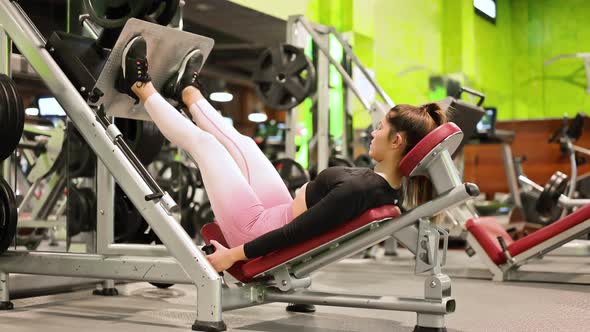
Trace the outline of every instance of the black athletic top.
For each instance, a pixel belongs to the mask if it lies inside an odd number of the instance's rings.
[[[358,217],[369,209],[392,204],[401,206],[401,191],[391,187],[387,181],[381,176],[367,168],[331,167],[321,172],[315,179],[307,184],[305,195],[307,210],[292,221],[281,228],[269,232],[249,242],[244,244],[244,250],[247,258],[252,259],[309,239],[319,235],[341,224]]]

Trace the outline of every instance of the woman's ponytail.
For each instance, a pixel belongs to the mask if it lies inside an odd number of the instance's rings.
[[[447,119],[446,115],[441,108],[438,103],[429,103],[421,106],[419,107],[422,109],[426,111],[434,121],[438,127],[447,121]]]

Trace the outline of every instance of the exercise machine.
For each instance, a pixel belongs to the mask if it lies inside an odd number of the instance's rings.
[[[212,46],[212,40],[173,29],[132,19],[127,21],[100,71],[83,81],[73,76],[71,66],[80,64],[63,61],[67,54],[54,42],[70,40],[62,33],[48,45],[15,1],[0,0],[0,21],[4,30],[2,46],[16,45],[50,89],[82,136],[97,156],[97,223],[95,252],[82,254],[38,252],[10,250],[0,255],[0,308],[11,309],[8,273],[15,273],[82,277],[106,279],[100,295],[116,295],[113,279],[145,281],[160,283],[194,283],[197,294],[195,307],[196,317],[192,330],[221,331],[226,329],[222,316],[222,311],[271,302],[315,303],[418,312],[416,331],[444,331],[444,317],[455,310],[455,301],[451,296],[451,281],[441,270],[447,248],[439,249],[439,241],[447,242],[445,232],[430,223],[428,218],[477,195],[476,185],[462,183],[451,171],[454,167],[449,157],[461,140],[462,133],[455,125],[448,124],[431,133],[408,158],[403,168],[407,175],[430,175],[439,194],[434,200],[401,215],[398,209],[392,206],[367,212],[364,217],[335,231],[339,240],[326,247],[316,242],[317,251],[308,242],[297,249],[316,254],[314,258],[308,259],[292,273],[284,269],[280,279],[270,283],[248,283],[239,288],[224,287],[220,276],[213,269],[202,252],[194,244],[173,215],[180,209],[171,196],[158,185],[123,139],[119,129],[110,119],[112,108],[141,118],[141,110],[132,107],[132,101],[123,99],[113,91],[114,76],[118,69],[122,48],[132,36],[141,33],[147,40],[152,50],[166,49],[159,61],[152,61],[154,83],[158,89],[190,47],[199,46],[206,57]],[[368,299],[341,296],[327,302],[325,294],[304,294],[284,291],[310,285],[309,272],[383,240],[393,234],[407,247],[412,249],[417,256],[416,273],[426,273],[423,298]],[[114,243],[113,207],[116,182],[164,245],[150,245]],[[9,58],[10,48],[5,46],[1,55]],[[91,39],[80,40],[82,45],[94,45]]]
[[[446,209],[480,194],[475,184],[465,184],[460,181],[450,155],[459,145],[462,139],[462,133],[454,123],[448,123],[431,132],[402,160],[400,167],[405,176],[416,176],[425,175],[431,178],[438,194],[433,200],[402,214],[397,206],[386,206],[369,210],[358,218],[326,233],[306,241],[249,261],[237,263],[226,271],[242,283],[236,288],[228,288],[229,292],[252,294],[246,299],[231,304],[237,307],[268,302],[280,302],[340,306],[391,310],[414,311],[418,312],[418,321],[415,331],[444,330],[444,315],[454,311],[455,302],[450,295],[450,279],[441,273],[440,267],[445,264],[448,239],[448,232],[426,220]],[[392,236],[416,255],[415,274],[426,273],[424,298],[397,298],[354,295],[345,295],[314,292],[306,290],[311,284],[311,273],[324,266],[365,249]],[[214,239],[227,246],[217,222],[205,225],[202,231],[203,237],[209,241]],[[441,252],[438,245],[441,239],[444,244]],[[425,306],[434,306],[427,310]]]

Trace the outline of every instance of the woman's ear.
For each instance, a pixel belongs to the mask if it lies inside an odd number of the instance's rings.
[[[395,133],[395,134],[391,141],[391,147],[395,149],[401,149],[405,144],[405,136],[399,133]]]

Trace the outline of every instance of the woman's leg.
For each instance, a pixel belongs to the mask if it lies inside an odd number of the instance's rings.
[[[203,55],[199,49],[194,49],[187,54],[181,62],[178,71],[168,80],[162,92],[165,96],[184,103],[189,109],[194,120],[200,128],[212,134],[227,150],[256,194],[266,208],[282,204],[290,203],[292,199],[284,183],[277,172],[252,139],[241,134],[230,125],[225,122],[222,117],[203,97],[197,88],[198,84],[197,78],[204,61]]]
[[[117,89],[142,102],[148,113],[166,138],[185,150],[192,156],[199,165],[205,187],[208,193],[212,208],[228,242],[232,245],[238,245],[251,238],[277,228],[290,221],[290,205],[279,205],[272,209],[265,209],[258,198],[225,148],[210,134],[196,127],[193,123],[183,116],[158,94],[151,83],[151,79],[148,73],[148,66],[146,58],[147,48],[145,41],[141,36],[137,36],[126,45],[122,55],[122,67],[121,74],[117,81]]]
[[[272,164],[250,137],[240,134],[234,127],[225,122],[223,118],[201,94],[199,90],[191,85],[183,89],[183,101],[188,107],[193,119],[199,127],[215,136],[228,151],[246,178],[248,182],[261,201],[264,207],[268,208],[273,206],[292,202],[291,195],[280,176]]]
[[[153,89],[152,84],[148,83],[137,92],[151,118],[167,139],[189,153],[198,164],[211,205],[213,211],[230,246],[235,246],[246,242],[262,234],[282,226],[290,221],[291,209],[290,204],[276,206],[266,209],[248,183],[232,158],[226,150],[215,137],[199,128],[183,116]]]

